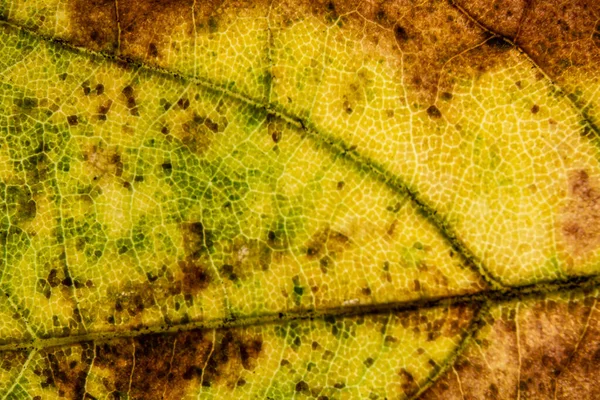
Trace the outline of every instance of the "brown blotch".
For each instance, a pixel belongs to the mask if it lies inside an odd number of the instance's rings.
[[[310,258],[320,258],[324,255],[334,256],[336,253],[340,253],[346,250],[346,248],[353,242],[345,234],[331,229],[329,226],[317,231],[311,238],[306,245],[306,255]]]
[[[531,113],[533,114],[537,114],[538,113],[540,109],[538,105],[534,105],[531,109]]]
[[[562,222],[562,235],[573,256],[580,257],[585,255],[598,248],[600,244],[600,184],[596,177],[590,177],[585,170],[570,172],[568,181],[569,187],[569,202],[563,211]]]
[[[95,181],[106,175],[122,176],[124,168],[124,164],[119,153],[117,148],[104,148],[97,145],[93,145],[84,151],[83,156],[84,160],[91,165],[95,172]]]
[[[221,269],[225,277],[233,281],[239,279],[245,279],[252,276],[257,272],[265,271],[269,270],[272,260],[272,251],[270,246],[260,240],[249,239],[241,235],[231,240],[223,241],[222,243],[225,255],[224,260],[224,264]],[[268,243],[275,248],[284,249],[284,239],[277,238],[274,232],[270,231],[268,235]]]
[[[185,146],[187,146],[191,152],[198,154],[203,154],[208,149],[216,134],[225,129],[225,124],[222,126],[217,122],[207,117],[202,117],[198,115],[194,115],[192,119],[186,122],[182,125],[182,129],[177,131],[177,135]],[[184,103],[183,107],[187,108],[186,103]]]
[[[44,378],[40,386],[45,387],[51,386],[55,388],[60,397],[71,399],[85,399],[85,385],[87,380],[87,376],[94,357],[93,347],[91,343],[85,342],[77,345],[74,349],[70,348],[50,348],[43,351],[42,354],[45,358],[45,364],[41,370],[35,370]]]
[[[67,11],[71,23],[67,25],[70,27],[69,38],[77,45],[83,46],[98,51],[114,52],[117,48],[118,36],[117,20],[115,4],[114,0],[75,0],[67,3]]]
[[[179,266],[183,274],[183,276],[179,283],[181,287],[181,291],[185,294],[196,294],[201,290],[207,288],[211,281],[211,278],[204,263],[197,260],[188,260],[184,261],[179,261]]]
[[[183,238],[184,249],[187,256],[192,259],[200,259],[201,253],[206,252],[212,244],[211,237],[211,232],[205,231],[203,223],[196,220],[196,222],[191,222],[183,223],[181,227]]]
[[[22,370],[23,366],[27,359],[28,351],[5,351],[0,353],[0,368],[5,371],[18,370]]]

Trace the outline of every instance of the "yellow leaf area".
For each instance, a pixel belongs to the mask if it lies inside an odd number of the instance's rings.
[[[598,155],[600,32],[598,4],[580,1],[568,6],[511,1],[457,3],[450,1],[364,3],[360,2],[83,0],[11,1],[0,3],[0,290],[0,392],[6,398],[134,399],[227,398],[369,399],[429,397],[452,398],[574,398],[600,391],[592,376],[600,336],[596,313],[596,276],[600,270],[600,166]]]

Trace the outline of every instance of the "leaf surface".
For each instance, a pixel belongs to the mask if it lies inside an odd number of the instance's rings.
[[[53,1],[13,1],[2,3],[0,79],[0,186],[2,262],[1,343],[4,398],[397,398],[572,397],[598,391],[590,375],[597,358],[596,277],[600,263],[600,165],[598,161],[598,8],[593,2],[571,5],[526,3],[384,2],[380,4],[337,2]]]

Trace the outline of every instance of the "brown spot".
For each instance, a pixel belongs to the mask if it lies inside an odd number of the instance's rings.
[[[134,90],[132,86],[128,85],[122,90],[122,94],[125,96],[126,100],[126,104],[129,110],[130,110],[130,114],[134,116],[139,116],[139,111],[136,102],[134,94]]]
[[[308,393],[310,390],[309,385],[304,381],[299,381],[295,386],[295,391],[297,392],[301,392]]]
[[[274,143],[279,143],[282,137],[282,132],[278,130],[276,130],[272,132],[271,136]]]
[[[538,105],[534,105],[531,109],[531,113],[533,114],[537,114],[538,113],[540,108],[539,107]]]
[[[78,125],[78,119],[77,115],[71,115],[67,117],[67,121],[70,126],[74,126]]]
[[[331,229],[327,226],[314,234],[306,245],[306,255],[311,258],[321,257],[327,253],[327,255],[331,255],[343,252],[352,242],[345,234]]]
[[[58,279],[58,271],[55,269],[51,269],[51,270],[47,278],[47,280],[51,287],[57,287],[60,283],[61,281],[59,277]]]
[[[100,115],[104,115],[108,114],[113,102],[112,100],[108,99],[107,101],[103,103],[98,106],[98,114]]]
[[[409,39],[406,29],[401,26],[396,26],[394,29],[394,35],[398,43],[401,44],[405,42]]]
[[[440,98],[445,101],[450,101],[453,97],[452,93],[448,92],[442,92]]]
[[[179,108],[183,110],[187,110],[189,108],[190,104],[190,103],[189,99],[185,98],[181,98],[177,101],[177,106],[178,104]]]
[[[427,113],[429,117],[433,119],[437,119],[441,118],[442,115],[440,110],[434,105],[432,105],[427,109]]]
[[[600,243],[600,185],[596,177],[590,177],[585,170],[580,170],[569,173],[569,202],[563,211],[562,226],[562,234],[568,247],[574,256],[583,256],[596,249]]]

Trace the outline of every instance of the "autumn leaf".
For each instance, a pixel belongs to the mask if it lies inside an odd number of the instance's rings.
[[[597,398],[600,392],[595,372],[600,362],[600,324],[597,307],[600,264],[600,71],[600,5],[594,1],[407,1],[351,2],[144,0],[8,0],[0,3],[0,244],[0,391],[5,399],[315,398],[320,399],[452,398]]]

